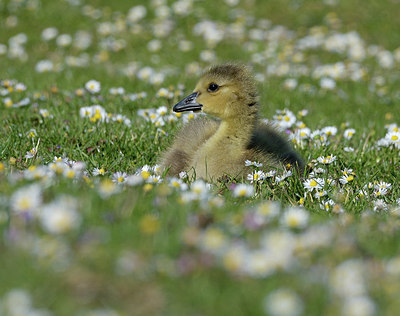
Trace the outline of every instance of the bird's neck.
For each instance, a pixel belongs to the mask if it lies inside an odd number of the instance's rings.
[[[257,118],[257,114],[246,116],[241,116],[240,118],[228,119],[222,120],[217,130],[202,146],[193,160],[193,165],[196,169],[196,174],[200,177],[208,178],[208,172],[212,175],[224,173],[221,168],[225,168],[225,172],[231,173],[235,175],[238,173],[238,163],[244,163],[243,155],[250,141],[252,133],[256,123]]]
[[[250,115],[231,118],[222,120],[218,129],[213,137],[215,141],[232,142],[238,146],[243,146],[247,145],[251,137],[257,119],[257,115],[255,113],[251,113]]]

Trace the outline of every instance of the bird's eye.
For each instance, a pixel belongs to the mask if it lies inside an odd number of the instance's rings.
[[[208,91],[211,92],[216,92],[219,88],[219,86],[217,84],[213,83],[211,83],[208,88]]]

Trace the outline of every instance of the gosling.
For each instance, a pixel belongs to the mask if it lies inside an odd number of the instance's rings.
[[[256,161],[262,163],[264,169],[273,168],[280,168],[289,164],[302,175],[304,168],[304,164],[301,158],[290,146],[286,140],[270,126],[261,121],[258,116],[258,95],[254,79],[246,66],[235,64],[225,64],[212,67],[203,74],[195,87],[194,92],[182,100],[173,107],[173,111],[178,112],[192,111],[197,112],[202,112],[209,115],[190,120],[178,133],[172,145],[163,155],[160,162],[161,170],[172,176],[176,176],[183,171],[200,178],[210,181],[220,180],[227,176],[237,179],[241,179],[251,172],[250,166],[245,166],[245,160]]]

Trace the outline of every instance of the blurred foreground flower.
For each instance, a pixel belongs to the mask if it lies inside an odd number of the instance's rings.
[[[298,295],[289,289],[278,289],[271,293],[267,296],[264,302],[264,309],[267,314],[273,316],[294,316],[301,315],[303,310],[303,304],[301,300]]]
[[[140,225],[140,229],[144,234],[151,235],[155,234],[159,229],[160,228],[160,224],[159,220],[155,215],[147,214],[142,217],[139,224]]]
[[[309,218],[309,212],[304,209],[305,208],[297,207],[292,207],[287,210],[283,215],[281,219],[281,223],[285,226],[291,228],[304,228],[307,226]]]
[[[252,185],[246,184],[240,183],[242,184],[237,184],[233,190],[233,196],[236,197],[249,197],[253,195],[254,193],[254,189]]]
[[[40,220],[43,227],[48,233],[53,234],[61,234],[66,233],[73,229],[75,229],[80,225],[81,221],[81,217],[77,210],[77,202],[73,197],[63,196],[48,204],[43,207],[40,216]]]
[[[42,192],[41,187],[37,184],[34,184],[18,189],[11,197],[10,201],[11,209],[18,214],[21,213],[35,213],[42,202]]]

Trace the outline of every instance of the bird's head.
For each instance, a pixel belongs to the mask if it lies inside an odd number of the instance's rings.
[[[235,117],[255,114],[258,110],[258,96],[256,86],[253,78],[247,67],[239,64],[225,64],[212,67],[203,74],[195,87],[194,92],[175,105],[173,109],[175,112],[194,111],[200,111],[217,117],[224,120],[228,120]]]

